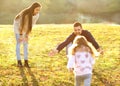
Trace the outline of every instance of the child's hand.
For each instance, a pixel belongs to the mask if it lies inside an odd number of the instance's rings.
[[[69,68],[69,71],[72,72],[73,72],[74,69],[73,68]]]

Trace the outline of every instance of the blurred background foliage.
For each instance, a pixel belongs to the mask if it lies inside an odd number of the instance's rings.
[[[14,17],[22,10],[30,5],[34,2],[38,2],[41,3],[42,7],[41,11],[40,12],[40,17],[38,21],[38,23],[42,24],[53,23],[59,24],[64,23],[73,23],[75,21],[79,21],[83,23],[99,23],[103,22],[116,23],[120,24],[120,9],[119,4],[120,6],[120,0],[86,0],[1,0],[0,3],[0,24],[12,24],[13,22]]]

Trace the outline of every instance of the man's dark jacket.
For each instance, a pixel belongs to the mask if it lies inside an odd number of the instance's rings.
[[[91,33],[87,30],[82,30],[82,33],[80,35],[84,36],[87,40],[88,41],[91,43],[92,43],[92,44],[97,50],[99,47],[99,46],[97,42],[95,40]],[[76,36],[74,33],[74,31],[72,34],[68,36],[68,38],[63,42],[57,46],[57,49],[59,53],[65,46],[66,46],[70,43],[73,42],[73,41]]]

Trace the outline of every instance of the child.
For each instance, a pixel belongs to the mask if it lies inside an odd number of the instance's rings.
[[[81,85],[84,81],[84,86],[90,86],[91,82],[92,72],[92,67],[94,63],[94,58],[92,57],[95,53],[94,49],[92,47],[88,41],[87,43],[87,39],[86,41],[85,37],[81,36],[77,36],[74,41],[73,44],[69,49],[68,58],[69,58],[68,62],[67,67],[70,71],[73,71],[74,69],[75,79],[75,86],[81,86]]]

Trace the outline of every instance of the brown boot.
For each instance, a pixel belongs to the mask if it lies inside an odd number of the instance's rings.
[[[29,63],[28,65],[28,60],[25,60],[24,65],[25,67],[30,68]]]
[[[17,67],[23,67],[22,64],[21,60],[16,61],[18,62]]]

